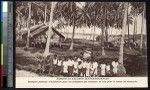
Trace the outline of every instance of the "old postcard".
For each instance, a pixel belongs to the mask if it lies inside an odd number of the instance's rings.
[[[147,58],[147,45],[146,22],[146,2],[68,2],[34,1],[30,2],[24,1],[15,1],[15,15],[16,49],[16,88],[124,88],[131,87],[129,88],[140,87],[148,87],[148,81]]]

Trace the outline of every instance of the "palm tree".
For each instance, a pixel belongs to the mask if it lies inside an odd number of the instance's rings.
[[[45,51],[44,50],[43,56],[46,56],[46,58],[49,54],[50,44],[50,40],[52,33],[52,29],[51,31],[52,26],[53,14],[53,13],[55,6],[55,4],[57,3],[53,2],[52,1],[51,6],[50,18],[49,21],[50,19],[49,24],[48,37],[47,39]]]
[[[133,2],[131,3],[132,9],[131,7],[131,12],[130,12],[131,14],[134,18],[134,26],[133,37],[133,41],[135,41],[135,35],[137,32],[137,20],[138,14],[139,16],[142,12],[143,10],[143,3],[141,2]]]
[[[26,47],[27,49],[29,47],[29,43],[30,33],[30,28],[29,24],[30,26],[31,14],[31,3],[30,2],[28,3],[29,9],[29,13],[27,26],[28,32],[27,40]]]
[[[124,37],[125,31],[127,28],[127,11],[128,3],[124,3],[124,9],[125,9],[124,13],[123,17],[124,16],[122,25],[121,36],[121,42],[120,46],[119,59],[119,63],[123,65],[123,53],[124,41]]]
[[[127,19],[128,29],[128,45],[129,47],[130,37],[130,24],[134,23],[133,22],[133,19],[129,11],[129,7],[130,5],[129,4],[131,3],[128,3],[127,15]]]
[[[143,31],[144,27],[143,29],[144,25],[143,22],[144,24],[145,12],[145,3],[143,6],[142,18],[141,31],[141,36],[140,40],[141,38],[140,43],[140,50],[142,51],[143,38]]]
[[[71,4],[71,10],[73,10],[72,13],[73,17],[73,21],[72,26],[73,24],[73,30],[72,34],[71,43],[69,50],[73,50],[74,42],[75,29],[76,23],[76,4],[77,3],[73,2]]]
[[[46,21],[47,13],[47,5],[45,5],[45,13],[44,17],[45,15],[44,22],[46,25]]]

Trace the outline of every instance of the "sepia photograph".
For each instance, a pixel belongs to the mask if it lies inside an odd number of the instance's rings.
[[[146,21],[146,2],[52,2],[34,1],[30,2],[24,1],[15,1],[15,21],[16,43],[16,77],[148,77],[147,62],[147,44]]]

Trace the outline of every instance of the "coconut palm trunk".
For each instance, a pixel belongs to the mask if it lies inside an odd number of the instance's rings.
[[[107,7],[106,5],[105,13],[106,17],[105,22],[106,27],[105,34],[106,42],[108,42],[108,28],[107,15]]]
[[[125,31],[127,28],[127,21],[126,23],[127,19],[127,10],[128,4],[126,2],[124,5],[125,11],[122,25],[121,36],[121,41],[120,46],[119,59],[119,63],[123,65],[123,55],[124,43],[124,39]]]
[[[47,20],[46,16],[47,10],[47,4],[45,7],[45,15],[43,16],[45,16],[44,20],[44,24],[46,24],[46,18]]]
[[[55,3],[53,2],[52,1],[51,6],[50,19],[49,24],[49,28],[47,36],[48,35],[47,41],[46,44],[45,52],[44,50],[43,56],[47,57],[49,54],[50,46],[50,42],[53,31],[52,33],[52,24],[53,16],[53,12],[55,7]]]
[[[26,48],[29,48],[29,44],[30,40],[29,42],[30,34],[30,28],[29,24],[30,26],[31,16],[31,3],[30,2],[28,3],[29,9],[29,13],[27,25],[28,32],[27,39]]]
[[[101,46],[102,56],[106,55],[105,54],[104,47],[104,35],[106,23],[106,3],[105,5],[104,3],[105,7],[103,8],[104,12],[103,16],[104,16],[103,22],[104,22],[102,26],[102,31],[101,42]]]
[[[73,26],[72,39],[71,44],[69,50],[73,50],[74,42],[75,29],[76,21],[75,22],[75,17],[76,7],[74,7],[73,18]],[[73,4],[73,3],[72,2],[72,4]],[[73,10],[73,7],[72,8]]]
[[[73,50],[74,42],[75,29],[75,16],[74,14],[73,21],[73,26],[72,39],[71,44],[69,50]]]
[[[129,23],[129,18],[128,11],[128,7],[127,9],[127,18],[128,30],[128,48],[129,46],[130,38],[129,35],[130,35],[129,28],[130,30]]]
[[[135,17],[134,21],[134,25],[133,38],[133,42],[135,42],[135,40],[137,29],[137,11]]]
[[[141,32],[140,45],[140,50],[142,51],[143,39],[143,31],[144,27],[143,29],[144,25],[143,22],[144,24],[144,18],[145,6],[144,7],[142,15],[142,21],[141,28]]]

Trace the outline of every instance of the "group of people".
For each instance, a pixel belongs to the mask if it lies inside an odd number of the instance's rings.
[[[79,57],[75,56],[65,57],[61,57],[56,55],[55,54],[53,58],[48,58],[44,61],[39,63],[39,67],[38,70],[40,70],[40,73],[44,73],[46,72],[50,74],[59,76],[62,75],[66,77],[103,77],[108,76],[108,77],[112,76],[116,76],[117,75],[117,71],[118,71],[117,67],[119,63],[118,63],[117,59],[113,60],[114,61],[104,62],[98,63],[97,61],[89,58],[87,59],[86,57],[86,59],[80,56]]]

